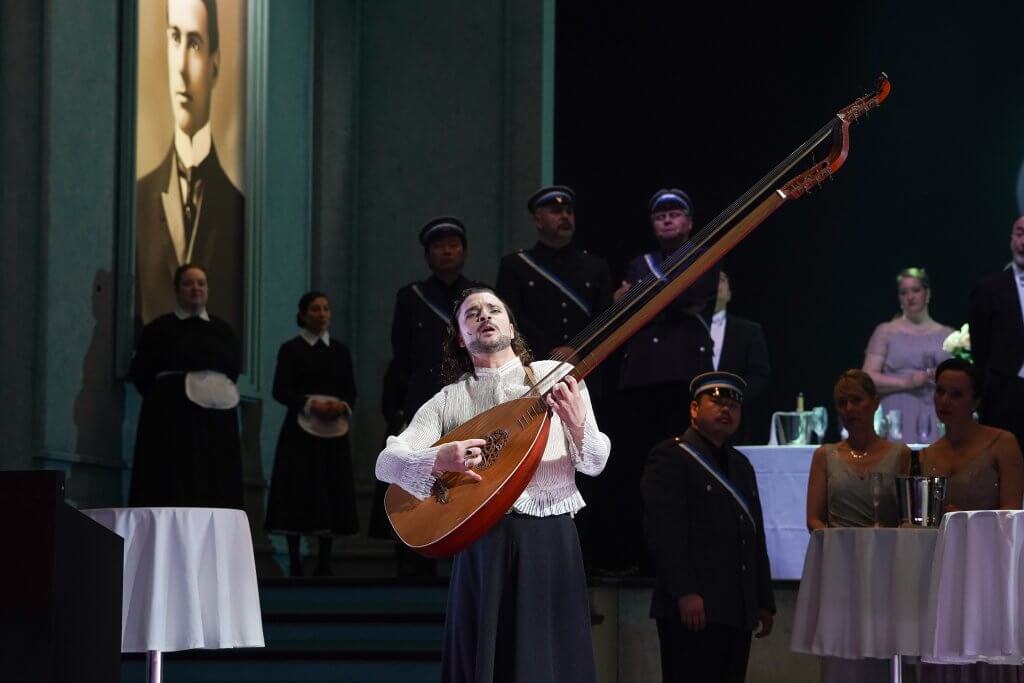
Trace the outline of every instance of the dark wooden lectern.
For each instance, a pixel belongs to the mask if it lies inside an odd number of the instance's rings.
[[[0,523],[6,531],[0,536],[0,663],[0,679],[5,683],[108,683],[120,681],[120,664],[123,539],[64,503],[64,473],[56,471],[0,471]]]

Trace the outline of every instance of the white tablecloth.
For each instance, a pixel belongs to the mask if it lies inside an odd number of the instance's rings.
[[[809,536],[806,525],[806,504],[807,486],[812,456],[817,446],[807,446],[741,446],[737,448],[750,460],[756,474],[764,521],[766,541],[773,580],[800,580]]]
[[[122,652],[169,651],[205,648],[262,647],[264,642],[253,552],[247,516],[242,510],[196,508],[113,508],[80,511],[125,539],[122,633]]]
[[[925,661],[944,663],[966,663],[981,661],[996,664],[1024,664],[1024,511],[976,511],[949,513],[943,518],[930,583],[931,596],[924,625],[925,640],[922,656]]]
[[[797,602],[791,648],[798,652],[848,658],[874,657],[883,659],[899,654],[920,655],[922,642],[922,619],[928,604],[929,579],[938,533],[936,529],[884,529],[829,529],[815,531],[811,536]]]

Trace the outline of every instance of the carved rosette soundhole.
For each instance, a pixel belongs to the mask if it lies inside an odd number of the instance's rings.
[[[484,437],[486,442],[482,449],[482,462],[476,469],[480,470],[488,468],[494,464],[499,456],[501,451],[508,442],[509,434],[504,428],[493,432]]]

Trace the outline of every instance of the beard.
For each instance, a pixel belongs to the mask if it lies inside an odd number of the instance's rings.
[[[469,348],[470,352],[478,354],[490,354],[505,350],[511,346],[512,338],[506,334],[500,334],[495,340],[488,342],[484,342],[478,339],[473,341],[469,344]]]

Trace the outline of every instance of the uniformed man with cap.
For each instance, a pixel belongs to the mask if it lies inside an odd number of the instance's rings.
[[[685,393],[693,376],[713,369],[713,346],[709,330],[716,302],[719,278],[719,267],[715,266],[701,277],[675,300],[671,305],[629,341],[623,361],[621,388],[628,390],[643,389],[649,405],[665,407],[665,398]],[[620,295],[632,285],[647,277],[670,278],[670,274],[664,273],[664,261],[689,240],[693,225],[692,203],[687,193],[677,189],[661,189],[654,194],[649,203],[652,228],[660,249],[634,258],[627,267],[626,280],[615,294]],[[652,425],[658,434],[657,440],[667,437],[678,425],[685,413],[677,412]],[[653,394],[646,389],[656,386],[661,390]]]
[[[404,286],[397,293],[391,331],[392,359],[385,374],[382,396],[382,408],[389,435],[399,433],[419,407],[444,386],[440,376],[442,346],[453,304],[467,288],[487,286],[468,279],[462,274],[467,254],[467,238],[465,224],[455,216],[440,216],[427,222],[420,230],[419,239],[431,276]],[[391,536],[390,526],[382,512],[384,485],[379,487],[371,528],[371,535],[387,538]],[[400,573],[431,573],[434,562],[420,561],[415,554],[402,552],[403,546],[399,545]]]
[[[627,342],[622,358],[615,435],[617,443],[629,443],[629,451],[611,463],[608,479],[616,481],[615,508],[610,517],[605,511],[607,496],[601,495],[592,512],[604,519],[608,542],[597,563],[606,570],[630,573],[646,571],[641,540],[635,532],[641,522],[640,481],[644,460],[653,445],[675,433],[688,419],[685,402],[678,401],[678,396],[687,396],[691,379],[700,373],[713,370],[713,345],[709,331],[718,289],[719,268],[715,265]],[[633,285],[646,278],[670,279],[671,274],[665,272],[664,261],[688,241],[693,225],[693,205],[687,193],[678,189],[660,189],[652,197],[649,204],[652,228],[660,249],[634,258],[627,266],[626,279],[615,293],[617,300]]]
[[[690,427],[683,435],[659,443],[648,456],[642,482],[645,538],[655,564],[656,582],[649,615],[657,621],[664,683],[688,681],[743,683],[745,677],[752,636],[766,637],[772,630],[775,607],[759,497],[754,470],[747,458],[729,444],[740,423],[745,382],[739,376],[725,372],[711,372],[698,375],[691,383]]]
[[[382,404],[390,435],[398,433],[412,415],[443,386],[440,377],[441,349],[453,303],[458,299],[464,289],[485,286],[462,275],[467,253],[466,229],[462,221],[452,216],[440,216],[429,221],[420,229],[419,238],[431,276],[404,286],[397,293],[391,331],[392,361],[386,373]]]
[[[537,230],[538,241],[533,247],[504,256],[500,263],[497,277],[496,292],[516,313],[522,333],[539,359],[549,358],[559,347],[567,345],[597,315],[611,305],[612,289],[609,267],[603,259],[571,245],[575,229],[575,196],[573,190],[564,186],[550,186],[539,189],[526,203]]]

